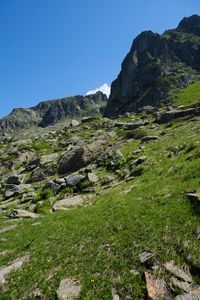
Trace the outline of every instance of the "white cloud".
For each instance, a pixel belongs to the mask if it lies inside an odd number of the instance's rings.
[[[105,84],[104,84],[96,89],[94,90],[89,91],[85,94],[87,95],[94,94],[99,91],[100,91],[107,95],[107,97],[109,97],[111,88],[110,87],[106,82]]]

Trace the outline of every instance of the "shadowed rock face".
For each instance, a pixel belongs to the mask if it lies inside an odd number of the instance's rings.
[[[177,28],[178,31],[183,32],[191,33],[193,34],[200,35],[200,17],[198,15],[194,15],[190,17],[186,17],[180,22],[178,27]]]
[[[104,114],[109,117],[116,116],[125,112],[137,111],[146,105],[159,106],[162,104],[170,104],[172,101],[170,91],[175,88],[184,88],[188,85],[196,81],[200,80],[200,17],[196,15],[189,18],[184,18],[180,23],[176,29],[167,31],[161,35],[148,31],[141,33],[134,41],[129,53],[123,61],[121,71],[117,79],[112,83],[111,90],[111,94]]]
[[[70,118],[78,117],[95,116],[99,114],[101,109],[106,106],[107,96],[99,91],[95,94],[86,96],[79,96],[69,97],[61,99],[41,102],[36,106],[28,109],[19,108],[13,110],[11,114],[4,118],[0,120],[0,130],[12,130],[17,129],[28,128],[34,125],[45,127],[52,125],[61,120],[67,117]]]

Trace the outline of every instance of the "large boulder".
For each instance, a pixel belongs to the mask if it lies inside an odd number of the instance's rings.
[[[9,184],[20,185],[22,182],[23,184],[24,176],[22,175],[12,174],[14,175],[9,176],[7,180],[8,185]]]
[[[87,147],[74,147],[73,149],[64,153],[59,163],[58,173],[62,175],[63,174],[71,173],[76,171],[84,167],[91,161],[92,157],[92,153],[89,151]]]
[[[66,182],[66,186],[68,186],[74,188],[76,190],[81,190],[82,188],[82,182],[84,181],[85,177],[86,176],[80,175],[69,175],[69,176],[65,178]]]
[[[26,218],[31,219],[29,218],[34,219],[36,218],[40,215],[35,214],[35,213],[20,209],[16,209],[12,211],[8,216],[10,218],[18,219],[21,218]]]
[[[58,172],[60,175],[69,174],[77,171],[89,164],[91,161],[96,159],[104,144],[104,140],[98,140],[84,146],[76,146],[63,154],[59,162]]]
[[[26,184],[16,185],[12,184],[9,184],[5,185],[5,191],[4,195],[6,199],[17,196],[24,193],[24,192],[29,190],[31,189],[30,185]]]
[[[69,197],[68,198],[60,200],[54,204],[52,211],[54,211],[54,212],[58,210],[65,210],[65,209],[67,210],[72,207],[82,205],[84,201],[84,199],[79,195],[75,196]]]

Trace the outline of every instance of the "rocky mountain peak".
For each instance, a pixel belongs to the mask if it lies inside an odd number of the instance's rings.
[[[200,35],[200,16],[198,15],[191,15],[193,16],[183,18],[179,24],[177,28],[177,31],[188,33],[191,33],[196,35]]]
[[[133,45],[132,46],[131,51],[137,50],[138,52],[142,54],[143,53],[149,51],[151,52],[155,50],[155,45],[159,45],[162,49],[163,45],[163,42],[160,35],[151,31],[144,31],[133,41]]]
[[[200,80],[200,40],[199,36],[200,21],[200,17],[196,15],[189,18],[184,18],[180,23],[177,29],[167,31],[162,35],[149,31],[145,31],[135,38],[129,52],[122,63],[121,71],[117,79],[111,84],[111,94],[104,114],[109,117],[116,116],[128,112],[141,110],[145,106],[149,105],[158,107],[164,104],[171,105],[173,102],[173,90],[180,90],[192,83]]]

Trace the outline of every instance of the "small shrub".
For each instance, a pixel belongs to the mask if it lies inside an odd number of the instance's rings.
[[[51,209],[52,205],[51,201],[47,200],[48,201],[40,202],[37,203],[35,208],[34,211],[36,213],[48,214],[50,209]]]
[[[138,129],[128,131],[126,134],[126,138],[128,139],[132,139],[132,138],[136,139],[140,139],[147,135],[148,135],[146,131],[146,130],[138,128]]]
[[[91,186],[91,184],[89,180],[85,180],[82,184],[82,189],[86,189]]]
[[[74,192],[74,191],[73,187],[67,187],[65,188],[60,192],[60,196],[65,196],[67,194],[73,194]]]
[[[45,190],[40,190],[42,191],[38,192],[36,199],[38,201],[42,200],[46,200],[54,196],[54,194],[52,190],[50,189],[43,189]]]

